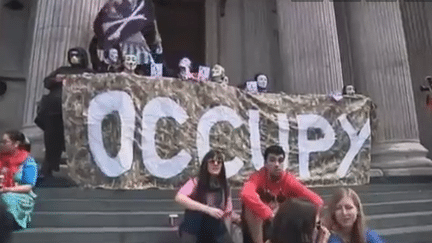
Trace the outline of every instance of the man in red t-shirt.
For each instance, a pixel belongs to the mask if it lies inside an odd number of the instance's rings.
[[[266,149],[264,155],[265,164],[263,168],[251,175],[249,179],[244,185],[241,191],[240,195],[243,205],[243,214],[242,212],[243,222],[244,242],[263,243],[265,239],[270,236],[264,234],[264,229],[274,217],[279,205],[288,198],[303,198],[313,203],[319,208],[323,206],[323,201],[320,196],[309,189],[295,178],[295,176],[283,170],[283,163],[285,159],[285,153],[281,146],[273,145]]]

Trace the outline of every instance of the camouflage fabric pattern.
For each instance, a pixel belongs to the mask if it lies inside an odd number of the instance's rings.
[[[226,87],[216,83],[195,83],[169,78],[152,78],[122,73],[118,74],[97,74],[69,75],[66,80],[63,93],[63,111],[69,171],[70,176],[82,187],[118,189],[172,188],[180,186],[192,176],[197,176],[200,163],[198,159],[196,143],[198,122],[204,113],[215,106],[224,105],[234,110],[244,120],[244,124],[236,130],[227,122],[220,122],[213,126],[210,133],[210,143],[212,148],[222,149],[228,161],[236,156],[243,161],[244,166],[237,174],[229,179],[231,185],[235,187],[241,185],[255,169],[251,162],[250,137],[248,121],[248,109],[259,109],[260,117],[259,127],[262,153],[268,145],[278,144],[278,130],[277,113],[287,114],[290,129],[289,136],[288,170],[297,175],[299,167],[298,156],[298,132],[296,115],[310,113],[322,116],[330,123],[336,133],[336,142],[329,151],[312,153],[310,157],[310,178],[303,180],[305,184],[312,186],[321,185],[356,185],[369,183],[371,137],[368,138],[350,166],[349,172],[345,178],[338,178],[335,173],[350,144],[349,138],[337,119],[340,115],[345,114],[354,128],[359,131],[374,112],[374,106],[370,98],[360,95],[347,97],[337,102],[325,95],[287,95],[283,93],[251,95],[231,86]],[[134,143],[134,152],[132,168],[117,178],[106,177],[94,162],[89,146],[87,134],[87,120],[89,103],[96,96],[110,90],[125,91],[132,99],[137,113]],[[163,159],[170,158],[183,149],[193,157],[183,172],[169,179],[162,179],[151,175],[143,163],[141,153],[141,117],[144,106],[155,97],[169,97],[182,107],[190,118],[181,125],[171,118],[162,118],[158,121],[155,138],[158,156]],[[105,149],[110,156],[115,157],[120,149],[120,118],[115,112],[105,117],[102,123],[102,135]],[[372,135],[376,126],[371,123]]]

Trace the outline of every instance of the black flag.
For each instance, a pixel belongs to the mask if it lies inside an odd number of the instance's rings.
[[[123,0],[120,4],[115,1],[110,1],[106,3],[98,14],[94,22],[94,30],[100,45],[103,49],[107,50],[126,40],[127,39],[138,32],[141,32],[143,36],[150,32],[154,32],[155,28],[155,19],[154,6],[152,0]]]

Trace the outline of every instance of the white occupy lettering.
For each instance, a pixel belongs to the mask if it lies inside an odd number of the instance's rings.
[[[90,150],[94,158],[95,162],[104,174],[110,177],[117,177],[130,169],[133,161],[133,138],[135,122],[135,112],[132,100],[127,93],[120,91],[110,91],[97,96],[90,102],[88,112],[88,137]],[[164,160],[157,155],[154,138],[157,120],[163,117],[172,117],[182,125],[188,118],[186,111],[171,99],[158,97],[148,103],[143,110],[143,125],[142,150],[143,161],[146,167],[152,175],[163,178],[170,178],[179,174],[185,169],[192,158],[190,154],[183,150],[177,155],[170,159]],[[297,115],[299,127],[299,156],[300,178],[309,178],[309,153],[329,150],[334,143],[335,135],[332,127],[322,116],[310,114]],[[210,149],[209,136],[211,127],[219,121],[228,121],[236,128],[243,124],[241,119],[230,107],[218,106],[205,113],[199,122],[198,126],[197,147],[200,161]],[[340,177],[345,177],[353,160],[361,149],[364,143],[370,136],[369,118],[360,131],[356,131],[346,118],[346,114],[342,114],[338,119],[350,138],[350,147],[342,161],[336,173]],[[111,158],[103,147],[101,121],[113,111],[118,111],[121,119],[121,147],[116,158]],[[257,171],[263,166],[264,160],[261,150],[259,128],[259,110],[249,110],[249,121],[252,162]],[[289,147],[289,125],[285,114],[277,114],[279,127],[279,142],[288,155]],[[244,163],[237,157],[226,163],[227,177],[235,175]],[[325,137],[318,140],[307,140],[307,128],[320,128],[324,133]]]
[[[341,177],[345,177],[354,158],[358,153],[362,147],[364,143],[370,136],[371,131],[370,128],[370,122],[369,117],[366,122],[359,132],[355,130],[355,129],[348,120],[345,113],[338,118],[342,126],[342,127],[347,133],[349,137],[350,141],[350,145],[349,149],[343,159],[337,171],[336,172],[337,176]]]
[[[110,91],[100,94],[91,100],[88,110],[88,138],[90,150],[96,163],[104,174],[109,177],[117,177],[130,169],[133,161],[133,146],[135,122],[135,111],[132,99],[126,92],[120,91]],[[114,111],[118,111],[121,121],[121,147],[116,157],[112,158],[108,155],[103,145],[102,130],[102,121],[105,116],[113,112]]]
[[[264,158],[261,149],[260,137],[259,126],[259,110],[249,110],[249,116],[250,138],[252,159],[252,163],[257,171],[262,168],[264,164]],[[288,162],[289,144],[289,125],[287,115],[283,113],[278,113],[277,115],[278,119],[278,123],[279,129],[278,128],[279,142],[280,146],[283,148],[286,154],[284,164],[284,170],[288,165],[287,160]]]
[[[317,152],[326,151],[332,147],[335,141],[335,133],[332,127],[326,119],[318,115],[312,114],[303,114],[297,115],[298,127],[298,137],[299,159],[299,176],[304,179],[310,177],[309,166],[309,157],[311,152]],[[317,140],[308,140],[307,133],[309,128],[317,128],[321,129],[324,134],[324,137]]]
[[[288,166],[289,143],[289,123],[287,117],[287,115],[283,113],[278,113],[277,115],[278,119],[278,123],[279,129],[278,128],[279,139],[279,143],[285,152],[285,160],[283,166],[285,170]]]
[[[227,121],[235,128],[240,127],[243,123],[241,119],[234,110],[228,107],[224,106],[218,106],[211,109],[204,114],[199,121],[198,125],[197,136],[197,144],[198,156],[200,161],[204,158],[205,154],[210,150],[210,139],[209,137],[211,128],[218,122],[223,121]],[[225,161],[225,169],[227,178],[234,176],[243,166],[243,161],[236,157],[230,161]]]
[[[184,150],[182,150],[175,156],[169,159],[161,159],[157,153],[155,143],[156,124],[159,119],[165,117],[173,117],[179,124],[183,124],[188,118],[186,111],[172,99],[163,97],[158,97],[151,100],[143,109],[142,124],[142,155],[143,163],[151,174],[157,177],[167,179],[175,176],[182,172],[187,166],[191,160],[191,155]]]
[[[264,160],[263,155],[261,151],[259,125],[259,110],[250,110],[248,111],[249,115],[249,119],[250,139],[251,146],[252,164],[253,164],[255,169],[258,170],[262,168],[264,164]]]

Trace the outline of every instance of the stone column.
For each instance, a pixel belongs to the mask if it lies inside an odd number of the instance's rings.
[[[328,0],[320,2],[301,2],[282,0],[277,0],[277,10],[279,18],[279,39],[283,73],[283,90],[290,93],[301,94],[314,93],[321,94],[325,94],[331,91],[340,91],[343,86],[341,62],[336,26],[335,14],[333,3]]]
[[[217,48],[218,52],[218,61],[225,69],[231,85],[235,85],[240,84],[243,79],[242,66],[242,46],[244,45],[244,41],[242,33],[242,21],[244,13],[242,6],[242,0],[227,0],[225,7],[225,15],[221,16],[218,10],[218,29],[206,31],[218,31],[218,44]],[[219,10],[219,3],[218,8]]]
[[[346,3],[347,17],[353,68],[355,83],[359,92],[371,97],[378,107],[379,128],[377,138],[373,141],[372,152],[372,166],[375,175],[394,176],[425,175],[432,175],[432,162],[425,157],[427,150],[420,144],[417,120],[406,45],[399,2],[369,2],[363,1],[355,3]]]
[[[24,127],[24,131],[33,142],[41,139],[42,132],[36,128],[33,121],[36,114],[36,102],[39,101],[45,91],[43,85],[43,80],[50,72],[63,65],[67,65],[67,58],[66,54],[68,49],[78,46],[88,49],[90,41],[93,36],[92,24],[94,19],[106,0],[38,0],[36,6],[36,13],[29,66],[27,77],[26,92],[26,97],[23,120]]]
[[[426,97],[429,92],[422,92],[419,87],[422,85],[426,85],[425,77],[432,75],[431,65],[432,61],[432,16],[429,14],[432,9],[432,5],[430,3],[420,2],[412,2],[400,1],[401,10],[403,23],[407,46],[409,64],[414,97],[415,105],[417,113],[417,118],[419,129],[420,143],[429,150],[428,157],[432,159],[432,128],[430,124],[432,120],[432,113],[426,106]]]
[[[252,80],[257,73],[265,73],[269,78],[268,89],[274,91],[274,82],[280,82],[280,77],[278,76],[278,72],[281,68],[281,61],[279,53],[279,49],[277,39],[278,32],[277,17],[275,4],[273,0],[243,0],[244,17],[243,24],[243,29],[244,41],[242,47],[243,60],[242,62],[243,78],[245,79]]]
[[[218,30],[219,26],[220,10],[219,5],[217,0],[206,0],[205,3],[205,32],[206,38],[205,42],[206,64],[211,66],[219,62],[218,56],[219,36]]]

